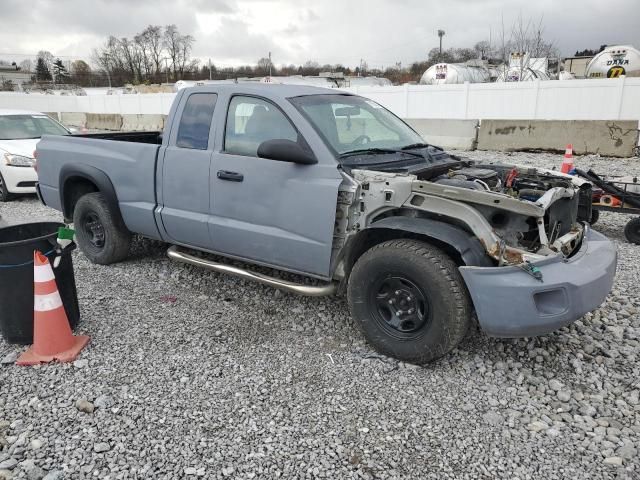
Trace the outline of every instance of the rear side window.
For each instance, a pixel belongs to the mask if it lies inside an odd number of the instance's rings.
[[[208,147],[209,134],[215,105],[217,98],[217,94],[203,93],[194,93],[189,96],[185,105],[180,121],[176,143],[177,147],[192,149],[206,150]]]

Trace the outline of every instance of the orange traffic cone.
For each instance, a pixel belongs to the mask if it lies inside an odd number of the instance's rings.
[[[89,341],[89,336],[73,336],[55,280],[54,274],[47,257],[38,251],[34,251],[34,344],[18,358],[16,365],[35,365],[56,360],[60,362],[69,362],[74,360]]]
[[[573,148],[572,144],[567,144],[565,152],[563,161],[561,165],[561,173],[569,174],[574,168],[573,153]]]

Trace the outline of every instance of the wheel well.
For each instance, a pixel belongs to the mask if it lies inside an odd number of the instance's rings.
[[[378,244],[389,240],[400,239],[412,239],[425,242],[441,249],[459,266],[466,265],[460,254],[452,245],[426,235],[389,228],[376,228],[362,231],[357,235],[349,249],[345,262],[346,279],[359,257],[372,247]]]
[[[76,204],[79,199],[86,194],[100,191],[98,187],[91,181],[82,177],[70,177],[65,181],[64,188],[63,210],[65,219],[66,220],[72,221],[75,207]]]

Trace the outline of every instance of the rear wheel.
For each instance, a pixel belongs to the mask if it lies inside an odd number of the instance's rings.
[[[640,245],[640,217],[636,217],[628,222],[625,227],[624,232],[625,236],[629,242]]]
[[[13,194],[11,194],[8,190],[2,174],[0,174],[0,202],[5,202],[9,201],[13,199]]]
[[[471,302],[455,262],[443,252],[430,244],[413,240],[391,240],[378,245],[365,252],[356,263],[349,279],[348,296],[352,316],[371,345],[381,353],[414,363],[426,363],[446,354],[462,340],[469,326],[471,313]]]
[[[598,222],[600,214],[600,211],[597,209],[593,208],[592,210],[591,217],[589,221],[590,226],[591,225],[595,225]]]
[[[111,211],[103,194],[95,192],[87,194],[81,197],[76,204],[73,215],[74,227],[76,231],[76,237],[80,248],[87,258],[94,263],[105,265],[122,261],[127,257],[131,240],[131,234],[126,228],[117,214]]]

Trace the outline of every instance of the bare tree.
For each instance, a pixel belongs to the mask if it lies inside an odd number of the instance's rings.
[[[265,76],[269,74],[269,68],[271,64],[271,60],[267,57],[263,57],[258,60],[255,70],[255,73],[259,75]]]
[[[156,76],[160,73],[162,65],[162,60],[164,56],[163,47],[163,38],[162,27],[155,25],[149,25],[141,34],[144,38],[149,50],[150,58],[154,66],[154,73]]]
[[[137,83],[140,77],[139,62],[139,53],[136,44],[127,38],[125,37],[118,40],[118,49],[127,72],[133,80],[134,83]]]
[[[81,86],[89,86],[91,83],[91,68],[85,61],[81,60],[77,60],[71,63],[71,77],[73,82]]]
[[[179,43],[179,68],[180,76],[183,77],[186,70],[193,71],[194,67],[197,69],[197,66],[199,62],[198,60],[191,60],[190,56],[193,44],[195,41],[194,37],[190,35],[184,35],[180,36]]]
[[[134,37],[134,41],[139,54],[138,65],[140,70],[147,79],[153,74],[153,61],[151,57],[150,45],[147,37],[145,33],[146,30],[139,34]]]
[[[33,64],[31,60],[29,59],[24,59],[20,64],[20,70],[24,71],[25,72],[30,73],[32,72]]]
[[[172,24],[165,27],[163,38],[163,45],[166,50],[168,58],[171,60],[171,65],[173,72],[173,76],[174,80],[177,80],[177,74],[179,59],[181,51],[181,36],[176,26]]]

